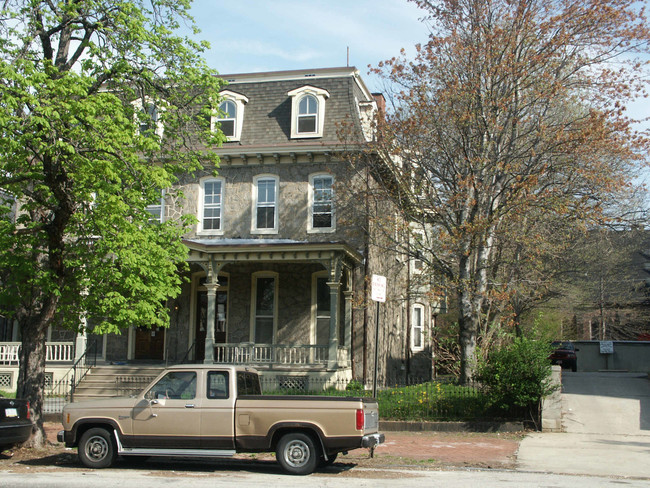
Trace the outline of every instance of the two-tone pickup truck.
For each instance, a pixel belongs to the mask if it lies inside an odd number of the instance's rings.
[[[218,458],[231,456],[239,452],[275,452],[277,461],[285,472],[291,474],[309,474],[319,467],[332,463],[339,453],[362,447],[373,449],[385,439],[378,431],[378,408],[376,400],[365,398],[306,396],[262,396],[259,377],[255,370],[243,367],[208,365],[181,365],[168,368],[136,397],[79,402],[65,405],[62,416],[63,429],[57,439],[68,447],[78,447],[78,457],[83,465],[93,468],[110,467],[118,456],[170,456]]]

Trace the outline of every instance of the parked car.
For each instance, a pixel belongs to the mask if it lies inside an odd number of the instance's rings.
[[[283,396],[262,396],[258,373],[251,368],[220,365],[181,365],[168,368],[136,397],[70,403],[64,407],[62,415],[63,431],[59,432],[57,439],[68,447],[78,447],[79,461],[88,468],[105,468],[111,466],[118,456],[171,456],[209,458],[231,457],[239,452],[275,452],[278,463],[286,473],[304,475],[333,462],[339,453],[362,447],[373,449],[385,440],[384,434],[378,432],[378,405],[375,399],[356,397]]]
[[[30,420],[29,407],[29,402],[25,400],[5,398],[0,395],[0,452],[27,441],[31,437],[32,425]]]
[[[576,353],[580,349],[576,349],[573,343],[566,341],[557,341],[552,343],[553,351],[549,357],[553,365],[559,365],[565,368],[570,368],[573,372],[577,371],[577,358]]]

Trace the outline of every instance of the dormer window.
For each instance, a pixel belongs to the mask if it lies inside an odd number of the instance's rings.
[[[235,103],[229,100],[224,102],[219,106],[219,110],[222,114],[222,117],[217,120],[224,135],[231,138],[235,136],[235,132],[236,116],[237,112]]]
[[[145,99],[138,99],[131,102],[134,108],[134,114],[137,124],[137,129],[136,133],[139,135],[146,135],[152,131],[159,137],[162,138],[163,134],[163,124],[160,115],[164,108],[148,97],[143,98]]]
[[[228,141],[239,141],[241,137],[244,114],[244,107],[248,102],[248,98],[240,94],[227,90],[219,93],[223,100],[218,106],[219,114],[212,119],[212,131],[216,128],[216,123],[218,123],[221,130],[226,137]]]
[[[291,138],[309,138],[322,137],[325,117],[325,101],[329,97],[329,93],[325,90],[311,86],[304,86],[288,92],[288,96],[292,97]]]
[[[315,97],[311,95],[306,95],[299,101],[298,126],[298,132],[301,134],[308,134],[315,133],[317,128],[318,107],[318,103]]]

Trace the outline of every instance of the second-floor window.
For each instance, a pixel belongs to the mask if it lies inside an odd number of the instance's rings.
[[[315,175],[310,178],[309,199],[310,197],[310,221],[309,230],[314,232],[321,231],[330,231],[334,229],[333,185],[335,181],[331,175]]]
[[[222,229],[222,213],[223,191],[223,181],[220,179],[210,179],[202,181],[202,209],[201,222],[203,231],[218,231]]]
[[[264,233],[273,233],[277,232],[278,189],[278,178],[271,176],[259,176],[254,179],[253,192],[254,207],[253,210],[253,232]]]
[[[161,223],[163,222],[165,217],[164,212],[165,206],[164,193],[164,189],[160,194],[160,199],[154,203],[147,206],[146,209],[151,215],[149,219],[150,222]]]

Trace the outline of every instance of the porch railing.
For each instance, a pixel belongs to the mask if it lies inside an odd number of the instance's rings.
[[[253,364],[313,366],[323,366],[328,364],[329,345],[293,345],[271,344],[235,343],[215,344],[215,362],[231,364]],[[338,356],[339,366],[346,366],[349,360],[348,348],[339,347]]]
[[[46,345],[46,362],[72,362],[74,359],[74,342],[48,342]],[[21,342],[4,342],[0,344],[0,364],[7,365],[17,365],[19,362],[19,351],[21,346]]]

